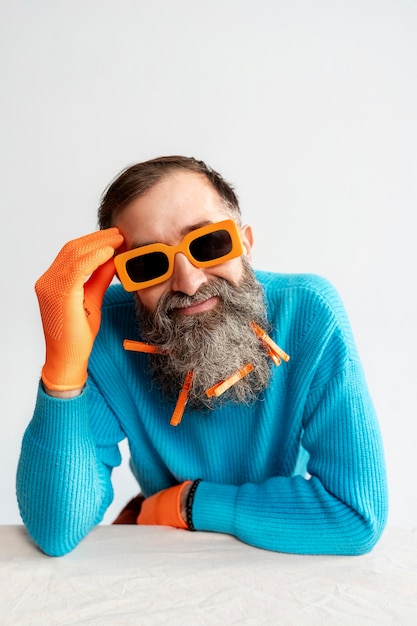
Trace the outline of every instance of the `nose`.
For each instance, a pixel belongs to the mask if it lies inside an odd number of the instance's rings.
[[[184,254],[179,252],[175,257],[173,274],[171,280],[171,289],[185,294],[191,296],[195,294],[201,285],[207,282],[207,278],[203,269],[195,267],[187,258]]]

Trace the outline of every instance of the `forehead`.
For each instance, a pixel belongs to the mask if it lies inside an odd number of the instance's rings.
[[[185,233],[202,224],[219,221],[228,215],[223,201],[216,190],[203,175],[186,171],[178,171],[165,177],[155,185],[145,194],[135,199],[125,207],[115,221],[115,225],[119,228],[125,239],[127,246],[132,247],[148,243],[159,242],[176,245]]]

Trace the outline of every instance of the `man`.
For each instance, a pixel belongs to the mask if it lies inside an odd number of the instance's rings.
[[[237,198],[232,188],[203,162],[184,157],[165,157],[132,166],[120,174],[104,193],[99,212],[100,231],[68,243],[36,285],[46,341],[46,357],[34,415],[25,435],[18,469],[17,492],[22,517],[32,537],[47,554],[60,555],[70,551],[102,518],[112,499],[111,470],[121,462],[117,443],[128,437],[132,468],[141,490],[133,522],[232,534],[243,541],[262,548],[295,553],[357,555],[371,550],[382,533],[387,515],[386,477],[379,429],[344,309],[335,291],[324,279],[310,275],[284,275],[252,271],[250,262],[253,239],[251,227],[242,225]],[[109,285],[116,271],[123,285]]]

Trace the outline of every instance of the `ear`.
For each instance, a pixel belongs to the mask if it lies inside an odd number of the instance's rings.
[[[245,253],[249,261],[251,261],[253,243],[254,243],[253,233],[252,229],[250,225],[243,225],[240,229],[241,238]]]

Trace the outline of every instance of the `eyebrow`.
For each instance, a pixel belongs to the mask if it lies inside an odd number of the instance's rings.
[[[214,223],[212,220],[201,220],[201,221],[189,226],[184,227],[180,232],[181,238],[184,238],[185,235],[204,226]],[[132,245],[128,250],[132,250],[150,245],[157,243],[162,243],[158,241],[151,241],[139,243],[134,241]]]

